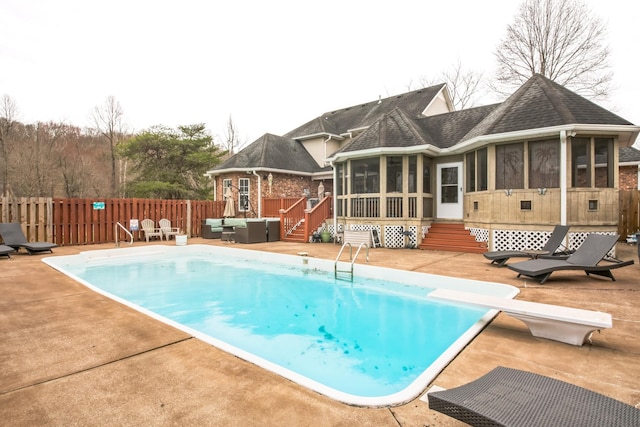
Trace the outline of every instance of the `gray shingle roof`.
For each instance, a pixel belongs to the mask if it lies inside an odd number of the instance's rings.
[[[619,152],[619,163],[630,163],[634,162],[639,163],[640,161],[640,150],[633,147],[620,147]]]
[[[317,163],[300,142],[296,141],[292,139],[267,133],[242,150],[211,170],[215,171],[233,169],[245,169],[249,168],[262,169],[277,169],[309,173],[317,172],[323,169],[319,167]]]
[[[295,138],[322,133],[328,133],[339,135],[352,130],[370,126],[382,116],[398,108],[410,115],[416,117],[421,114],[424,110],[443,89],[444,84],[437,85],[390,97],[325,113],[320,116],[285,134],[286,137]]]
[[[427,117],[411,117],[402,110],[398,108],[381,117],[366,130],[342,148],[341,153],[365,150],[384,147],[388,148],[393,147],[401,148],[428,144],[440,148],[446,148],[454,145],[460,141],[462,137],[494,110],[499,104],[474,108]]]
[[[633,124],[547,78],[537,73],[525,83],[464,137],[463,140],[479,136],[572,124],[596,124],[631,125]]]

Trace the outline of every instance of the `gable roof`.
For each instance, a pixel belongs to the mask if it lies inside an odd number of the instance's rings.
[[[437,85],[374,101],[324,113],[320,116],[285,134],[286,138],[299,139],[307,136],[325,133],[340,135],[356,129],[360,129],[371,126],[380,117],[396,109],[401,109],[409,115],[417,117],[433,102],[437,95],[443,91],[445,84]]]
[[[533,76],[468,133],[461,140],[465,140],[480,136],[565,125],[576,124],[633,125],[631,123],[540,74]]]
[[[293,171],[305,173],[313,173],[322,170],[317,163],[301,143],[292,139],[267,133],[239,152],[210,170],[209,172],[224,170],[247,170],[251,169],[264,170],[268,169],[286,171]]]

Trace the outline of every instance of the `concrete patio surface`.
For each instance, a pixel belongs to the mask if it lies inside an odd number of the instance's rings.
[[[121,304],[96,293],[44,264],[41,259],[49,255],[28,255],[20,253],[0,262],[0,423],[9,426],[100,426],[104,425],[185,426],[458,426],[463,424],[429,409],[428,404],[418,398],[399,407],[363,408],[337,402],[229,354]],[[379,248],[370,250],[370,265],[504,283],[520,288],[519,299],[608,312],[613,316],[613,328],[594,333],[592,342],[580,347],[533,337],[521,322],[500,313],[432,382],[439,387],[450,388],[472,381],[499,365],[535,372],[575,384],[640,408],[640,267],[635,246],[618,243],[617,257],[636,260],[634,265],[615,270],[616,282],[575,271],[557,272],[543,285],[525,278],[517,279],[515,271],[490,265],[480,254]],[[247,245],[233,244],[235,248],[276,252],[295,255],[304,250],[313,256],[334,260],[340,247],[333,244],[300,244],[273,242]],[[54,248],[54,256],[115,247],[111,245]],[[218,240],[192,239],[188,243],[225,245]],[[135,241],[135,246],[148,244]]]

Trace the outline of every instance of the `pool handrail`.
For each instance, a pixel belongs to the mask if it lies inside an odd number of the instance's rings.
[[[129,246],[133,244],[134,238],[131,232],[124,227],[120,222],[116,222],[115,229],[115,241],[116,247],[120,247],[119,238],[119,232],[118,227],[120,227],[130,238]]]
[[[337,280],[338,276],[338,273],[349,273],[350,275],[351,281],[353,281],[353,272],[354,264],[361,249],[364,245],[366,248],[366,262],[369,263],[369,245],[365,242],[360,243],[357,251],[355,257],[352,256],[352,246],[350,242],[345,242],[342,246],[336,259],[334,265],[334,276]],[[351,261],[350,266],[350,270],[338,270],[337,266],[341,255],[344,249],[348,244],[349,248],[349,260]]]

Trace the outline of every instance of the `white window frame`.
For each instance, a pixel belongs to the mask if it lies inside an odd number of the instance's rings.
[[[250,178],[238,178],[238,212],[248,212],[250,209]],[[242,202],[246,199],[246,204]]]

